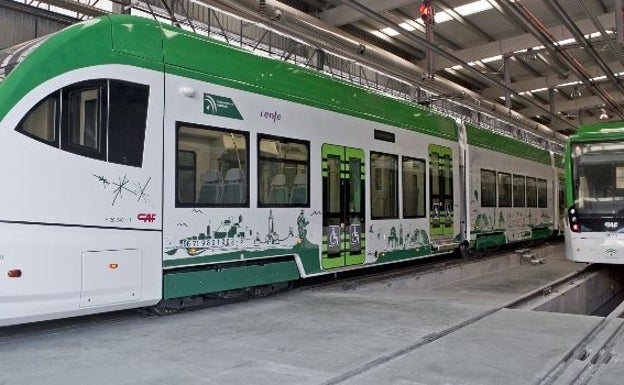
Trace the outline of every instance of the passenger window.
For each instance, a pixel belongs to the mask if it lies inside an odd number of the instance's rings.
[[[309,207],[308,187],[309,177],[309,143],[295,140],[275,137],[261,136],[259,140],[258,192],[259,206],[294,206]]]
[[[372,218],[377,219],[394,218],[398,218],[398,188],[397,184],[398,178],[398,156],[376,153],[371,153],[371,196]]]
[[[547,196],[548,198],[547,189],[547,181],[544,179],[537,179],[537,185],[538,201],[537,203],[539,208],[546,208],[548,207]]]
[[[101,131],[102,133],[102,105],[103,101],[102,94],[102,86],[88,85],[78,86],[74,89],[68,89],[64,91],[64,109],[67,115],[65,121],[65,131],[64,142],[69,145],[92,151],[96,151],[101,152],[102,148]]]
[[[485,170],[481,169],[481,207],[496,207],[496,171]]]
[[[139,167],[142,166],[149,94],[149,86],[135,84],[121,81],[111,80],[109,84],[109,103],[108,136],[108,161],[114,163]]]
[[[81,82],[65,87],[50,95],[35,106],[16,127],[17,131],[43,142],[73,153],[119,164],[141,167],[143,158],[149,91],[149,86],[115,80],[98,79]]]
[[[191,206],[206,207],[212,206],[231,207],[245,207],[249,206],[248,174],[248,133],[210,127],[182,124],[178,124],[177,131],[177,144],[178,154],[176,162],[176,170],[178,177],[176,181],[177,205],[187,207]],[[189,171],[188,152],[195,153],[194,181],[179,176],[193,174]],[[194,189],[194,200],[191,200],[192,194],[188,193],[188,189]]]
[[[526,179],[526,197],[527,207],[537,207],[537,189],[536,178],[528,177]]]
[[[425,203],[425,187],[426,169],[425,160],[405,157],[402,158],[403,208],[403,218],[418,218],[426,216]]]
[[[498,207],[511,207],[512,199],[512,193],[511,174],[505,173],[498,173]]]
[[[513,207],[526,207],[525,194],[525,185],[526,185],[524,176],[517,175],[513,175]]]
[[[194,203],[196,199],[196,171],[197,165],[195,152],[180,150],[177,155],[177,166],[176,183],[178,187],[177,194],[177,203]]]
[[[58,111],[58,92],[55,92],[36,105],[17,126],[18,131],[43,142],[53,145],[57,144]]]

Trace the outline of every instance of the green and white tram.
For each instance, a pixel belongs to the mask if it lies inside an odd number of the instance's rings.
[[[265,291],[302,278],[452,252],[461,246],[479,249],[517,241],[546,238],[558,230],[555,156],[524,143],[440,115],[422,107],[382,95],[285,62],[263,58],[189,32],[142,18],[118,15],[86,21],[40,39],[0,51],[0,173],[4,190],[0,202],[0,326],[135,307],[154,306],[163,313],[201,302],[205,295],[243,289]]]
[[[566,194],[567,222],[565,227],[566,253],[567,258],[580,262],[616,264],[624,264],[624,122],[611,122],[580,127],[577,134],[570,137],[566,150]]]

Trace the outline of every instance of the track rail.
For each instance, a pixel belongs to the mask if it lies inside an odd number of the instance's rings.
[[[423,337],[408,346],[386,354],[364,363],[337,376],[322,384],[324,385],[336,385],[344,383],[354,378],[393,360],[402,357],[446,336],[461,330],[505,308],[518,308],[539,298],[552,293],[554,287],[568,284],[586,275],[596,268],[590,265],[581,271],[568,275],[514,299],[505,304],[490,309],[468,319],[458,323],[441,331],[434,332]],[[550,384],[553,382],[542,382],[548,378],[555,377],[550,375],[558,372],[558,367],[554,367],[538,384]],[[573,356],[574,352],[586,345],[581,342],[566,356],[562,363]],[[592,330],[587,338],[590,339],[593,332],[599,329],[601,325],[597,325]]]

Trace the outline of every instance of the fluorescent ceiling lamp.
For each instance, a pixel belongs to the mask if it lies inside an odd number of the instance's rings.
[[[480,0],[461,6],[457,7],[453,10],[462,16],[466,16],[482,12],[493,8],[488,1],[484,0]]]
[[[483,63],[487,63],[500,60],[502,59],[502,55],[498,55],[490,57],[489,57],[479,60]]]
[[[399,24],[400,27],[408,31],[414,31],[416,28],[410,24],[406,22]]]
[[[394,36],[399,35],[399,31],[398,33],[396,30],[389,27],[387,27],[382,29],[379,31],[389,36]]]

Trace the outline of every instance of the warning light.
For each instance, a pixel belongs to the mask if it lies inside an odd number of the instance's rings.
[[[18,278],[22,276],[22,271],[19,269],[13,269],[8,271],[8,277],[13,278]]]
[[[110,263],[109,266],[110,269],[117,269],[119,265],[116,263]]]
[[[432,19],[433,15],[433,8],[431,4],[432,0],[423,0],[423,3],[420,5],[419,10],[420,15],[422,20],[426,22]]]

